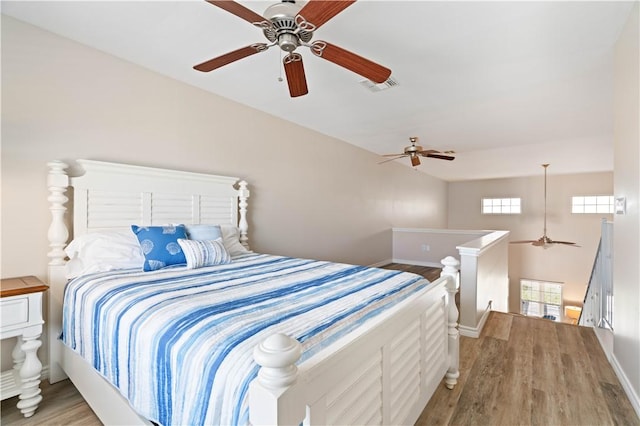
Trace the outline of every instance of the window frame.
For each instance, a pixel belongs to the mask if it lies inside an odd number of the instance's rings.
[[[486,215],[515,215],[522,214],[522,197],[481,197],[481,214]],[[493,211],[486,211],[485,207],[488,207],[486,200],[491,202],[490,206]],[[510,211],[515,207],[517,207],[517,211]]]
[[[563,291],[564,283],[552,281],[524,278],[520,278],[520,313],[523,315],[544,318],[548,315],[552,315],[555,317],[554,321],[561,322],[563,317],[564,302],[563,297]],[[532,295],[527,299],[525,296],[525,284],[537,286],[537,295]],[[560,291],[553,291],[558,288]],[[550,300],[552,298],[557,300]]]
[[[577,195],[571,197],[571,214],[615,214],[615,199],[613,195]]]

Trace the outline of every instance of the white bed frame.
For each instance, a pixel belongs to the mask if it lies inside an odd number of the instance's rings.
[[[300,343],[284,335],[272,335],[254,350],[254,357],[262,369],[250,388],[250,421],[255,425],[293,424],[414,424],[442,379],[450,390],[457,382],[459,353],[458,312],[454,301],[458,286],[458,260],[450,257],[443,259],[443,273],[441,278],[296,367],[300,352]],[[250,194],[246,183],[237,178],[77,159],[84,174],[72,178],[66,173],[67,164],[56,160],[49,163],[48,186],[52,220],[48,234],[50,246],[49,259],[49,376],[52,383],[69,377],[102,422],[111,425],[151,424],[133,410],[117,390],[86,362],[57,339],[61,330],[63,293],[66,282],[64,249],[70,234],[66,219],[67,190],[73,187],[73,235],[77,236],[99,230],[128,228],[131,224],[154,225],[170,223],[212,223],[237,225],[241,233],[241,243],[248,247],[247,201]]]

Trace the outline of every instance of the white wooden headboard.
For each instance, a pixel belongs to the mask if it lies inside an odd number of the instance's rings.
[[[250,194],[246,182],[234,177],[222,176],[96,161],[90,160],[76,160],[85,174],[71,178],[66,171],[68,165],[60,161],[49,162],[48,187],[50,208],[52,219],[48,234],[50,248],[48,274],[50,288],[49,296],[50,376],[53,382],[64,378],[64,374],[57,364],[61,362],[58,338],[61,328],[63,291],[67,281],[65,274],[66,255],[64,249],[71,233],[65,218],[68,198],[65,194],[69,188],[73,188],[73,232],[74,238],[90,232],[111,229],[126,229],[133,225],[160,225],[172,223],[237,225],[240,231],[240,242],[248,248],[247,200]]]

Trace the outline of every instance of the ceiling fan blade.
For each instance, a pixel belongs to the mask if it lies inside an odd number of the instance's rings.
[[[413,167],[416,167],[420,165],[421,164],[420,160],[418,156],[411,156],[411,163]]]
[[[211,71],[238,60],[263,51],[268,48],[266,44],[262,43],[259,43],[244,47],[220,56],[204,62],[193,67],[195,69],[202,72],[209,72]]]
[[[231,0],[204,0],[211,4],[227,11],[251,23],[257,23],[265,21],[264,17],[258,14],[236,2]]]
[[[511,241],[510,244],[530,244],[538,242],[538,240],[520,240],[516,241]]]
[[[309,0],[306,5],[302,8],[298,14],[300,16],[306,21],[311,24],[317,29],[318,28],[334,17],[356,1],[357,0],[342,0],[338,1],[318,0]]]
[[[556,241],[554,240],[550,242],[553,244],[560,244],[573,246],[578,247],[581,247],[576,244],[577,243],[572,242],[562,241]]]
[[[400,157],[409,155],[410,154],[406,154],[402,153],[403,154],[397,153],[399,154],[385,154],[381,156],[388,157],[396,157],[400,158]]]
[[[284,67],[291,97],[296,97],[304,95],[308,93],[308,91],[302,58],[301,54],[295,53],[291,53],[283,59]]]
[[[401,154],[403,155],[394,155],[394,157],[392,158],[386,159],[378,163],[379,164],[385,163],[388,162],[405,157],[407,155]]]
[[[358,74],[376,83],[383,83],[391,76],[391,70],[342,48],[324,41],[315,41],[311,47],[312,52],[317,56],[327,60]]]
[[[450,161],[455,159],[455,157],[445,155],[437,154],[430,153],[430,154],[425,155],[426,157],[433,158],[441,159]]]

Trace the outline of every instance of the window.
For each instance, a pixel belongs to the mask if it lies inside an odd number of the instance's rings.
[[[614,197],[611,195],[595,195],[591,196],[576,196],[572,197],[572,213],[586,214],[591,213],[610,214],[614,214]]]
[[[540,317],[556,321],[560,321],[562,317],[562,289],[563,283],[533,280],[527,279],[521,279],[521,312],[523,315]]]
[[[521,214],[521,198],[482,198],[482,214]]]

